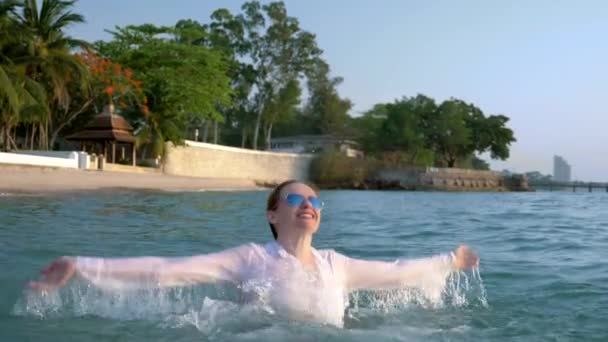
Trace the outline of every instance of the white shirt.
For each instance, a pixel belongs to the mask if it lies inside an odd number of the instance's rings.
[[[348,292],[360,289],[381,289],[405,287],[416,287],[422,289],[427,296],[440,297],[447,277],[454,270],[451,255],[444,255],[412,260],[399,259],[393,262],[365,260],[350,258],[332,250],[313,250],[317,271],[310,271],[296,258],[285,251],[276,241],[262,245],[250,243],[216,253],[186,257],[163,258],[159,257],[105,258],[76,257],[77,273],[99,287],[118,289],[127,287],[156,286],[181,286],[199,283],[231,282],[239,286],[246,299],[259,302],[282,315],[295,319],[312,321],[342,326],[344,311],[348,304]]]

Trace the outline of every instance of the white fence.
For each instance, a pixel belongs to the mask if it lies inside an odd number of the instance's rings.
[[[65,151],[20,151],[17,153],[6,153],[0,152],[0,164],[29,165],[36,166],[80,169],[84,169],[88,168],[89,161],[88,154],[83,152]]]
[[[10,153],[25,155],[29,155],[45,157],[49,157],[67,159],[72,159],[73,157],[73,153],[78,153],[75,151],[56,151],[36,150],[17,150]]]

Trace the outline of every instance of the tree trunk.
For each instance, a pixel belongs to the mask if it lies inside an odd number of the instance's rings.
[[[48,136],[49,128],[49,120],[46,120],[44,128],[44,136],[45,138],[43,142],[44,144],[43,149],[48,150],[49,150],[49,134]]]
[[[271,134],[273,126],[272,122],[268,127],[266,133],[266,150],[270,151],[271,149]]]
[[[6,152],[10,151],[9,150],[9,134],[8,132],[9,128],[7,124],[3,129],[2,136],[3,134],[3,150]]]
[[[44,135],[43,123],[39,123],[38,136],[38,149],[42,149],[42,147],[44,139]]]
[[[42,150],[48,150],[48,120],[47,122],[41,123],[40,124],[39,145],[39,149]]]
[[[29,140],[30,140],[29,137],[31,132],[30,125],[26,124],[25,127],[25,133],[24,144],[24,148],[27,149]]]
[[[36,133],[36,129],[37,125],[35,124],[32,125],[32,130],[30,140],[30,150],[33,150],[34,148],[34,142]]]
[[[11,138],[14,150],[18,150],[18,147],[16,143],[17,139],[17,126],[13,127],[13,131],[12,136]]]
[[[450,157],[449,156],[447,160],[448,166],[449,168],[453,168],[455,164],[456,160],[457,159],[451,156]]]
[[[204,125],[203,138],[203,142],[205,142],[206,143],[208,139],[209,127],[209,121],[207,120],[205,120]]]
[[[12,128],[8,126],[5,129],[5,133],[4,133],[6,141],[5,147],[6,151],[16,150],[17,148],[15,141],[17,139],[13,138]],[[16,134],[16,129],[15,131],[15,136]]]
[[[49,143],[49,147],[50,145],[52,150],[54,145],[54,144],[58,134],[60,130],[61,129],[57,129],[55,130],[54,130],[51,136],[50,142]]]
[[[252,147],[255,150],[257,150],[257,144],[259,133],[260,128],[261,124],[262,113],[261,109],[258,113],[256,120],[256,124],[255,125],[253,138]]]
[[[214,144],[218,144],[218,121],[216,120],[214,120]]]
[[[242,131],[241,148],[245,148],[246,140],[246,128],[244,127],[243,126]]]
[[[0,136],[2,144],[2,151],[7,151],[7,144],[5,131],[5,127],[4,124],[1,128],[0,126]]]

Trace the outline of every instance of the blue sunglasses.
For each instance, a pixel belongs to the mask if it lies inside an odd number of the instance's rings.
[[[307,198],[304,196],[299,194],[289,193],[291,194],[287,194],[284,198],[287,204],[292,207],[297,207],[301,206],[304,201],[305,197],[306,198],[313,208],[319,210],[323,208],[324,206],[324,202],[322,202],[319,198],[312,196],[308,196]]]

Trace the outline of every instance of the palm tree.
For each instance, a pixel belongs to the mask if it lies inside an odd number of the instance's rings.
[[[11,14],[15,9],[17,4],[13,1],[2,1],[0,4],[0,101],[6,101],[10,111],[14,112],[18,111],[19,105],[16,91],[14,85],[10,76],[12,72],[13,64],[10,58],[6,55],[9,45],[13,43],[14,37],[18,30],[16,28],[17,24],[14,18]]]
[[[0,141],[5,151],[15,147],[15,142],[13,136],[13,127],[18,123],[21,111],[26,105],[35,104],[34,98],[28,90],[35,90],[36,86],[24,75],[24,68],[13,60],[13,53],[27,33],[20,30],[14,13],[20,4],[17,1],[10,0],[0,2]]]
[[[23,4],[22,11],[18,16],[21,31],[29,32],[31,36],[24,42],[21,60],[26,66],[26,75],[33,80],[44,85],[49,103],[49,111],[40,111],[34,121],[39,122],[42,148],[52,146],[59,133],[75,116],[70,110],[71,100],[70,89],[77,89],[86,93],[89,85],[89,75],[85,66],[71,54],[71,49],[88,47],[88,43],[67,36],[64,31],[68,26],[84,22],[83,16],[71,11],[75,1],[57,0],[43,0],[39,10],[37,0],[26,0]],[[49,141],[49,127],[52,131]]]

